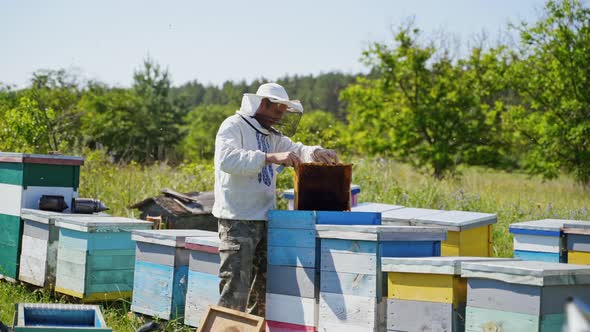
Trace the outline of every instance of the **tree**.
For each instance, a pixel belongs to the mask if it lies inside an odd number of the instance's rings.
[[[577,0],[563,0],[561,1],[547,1],[545,9],[545,16],[540,20],[531,26],[524,23],[517,27],[521,34],[521,48],[519,55],[523,60],[513,67],[511,74],[522,99],[521,103],[511,108],[511,123],[519,136],[526,152],[524,163],[525,168],[532,173],[541,174],[549,178],[556,177],[562,170],[573,174],[578,181],[586,186],[590,186],[590,10]]]
[[[0,131],[0,151],[9,151],[25,153],[48,153],[52,148],[48,135],[49,129],[47,124],[54,120],[54,112],[50,109],[40,110],[36,102],[26,97],[21,97],[16,107],[6,110],[0,117],[2,124],[2,128]]]
[[[503,66],[505,61],[499,51],[485,58],[480,51],[474,53],[471,58],[454,62],[445,50],[436,51],[432,44],[424,46],[418,42],[420,31],[410,26],[400,29],[395,38],[396,44],[392,47],[377,42],[364,53],[364,61],[373,67],[373,75],[376,79],[361,78],[343,92],[342,98],[349,103],[349,126],[353,136],[353,141],[358,142],[360,152],[392,156],[408,162],[418,168],[427,169],[438,179],[454,171],[457,165],[485,151],[480,147],[495,144],[491,129],[498,124],[493,117],[489,120],[487,113],[492,109],[504,107],[492,97],[502,86],[493,84],[493,80],[488,79],[482,80],[488,70],[494,70],[496,65]]]
[[[326,148],[335,149],[343,153],[347,151],[347,135],[346,126],[343,122],[338,120],[334,114],[322,111],[314,111],[312,112],[305,112],[300,121],[297,132],[292,139],[295,141],[299,141],[309,145],[320,145]]]
[[[203,105],[195,107],[184,119],[185,124],[181,129],[184,137],[180,146],[180,150],[184,158],[191,160],[212,159],[214,155],[216,133],[223,120],[232,114],[236,111],[236,107],[229,105]]]

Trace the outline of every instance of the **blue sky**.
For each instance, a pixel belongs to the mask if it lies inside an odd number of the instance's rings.
[[[226,80],[250,80],[262,77],[272,80],[287,74],[317,74],[330,71],[356,73],[367,69],[359,61],[361,53],[371,42],[386,42],[392,39],[392,28],[414,16],[417,27],[429,34],[442,30],[458,36],[465,43],[485,29],[493,40],[509,21],[532,21],[539,17],[544,0],[446,0],[380,1],[374,0],[222,1],[151,1],[147,0],[53,1],[5,0],[0,3],[0,82],[25,87],[35,70],[65,68],[74,71],[84,78],[100,80],[110,85],[130,86],[133,73],[148,55],[170,71],[174,86],[195,79],[202,83],[222,84]]]

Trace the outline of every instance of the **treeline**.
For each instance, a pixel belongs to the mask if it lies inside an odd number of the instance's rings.
[[[418,28],[412,25],[401,26],[390,43],[375,43],[363,52],[363,60],[371,69],[371,75],[350,75],[339,73],[327,73],[316,76],[290,76],[279,79],[291,96],[301,100],[306,110],[295,139],[336,149],[345,154],[392,158],[409,163],[440,178],[454,173],[460,164],[524,170],[550,178],[565,172],[571,174],[582,184],[590,186],[590,8],[578,0],[547,1],[542,16],[533,24],[522,23],[511,26],[520,36],[518,45],[482,44],[470,48],[466,55],[456,57],[437,40],[426,41]],[[111,87],[99,82],[84,82],[64,71],[40,71],[34,74],[29,87],[19,90],[0,86],[0,150],[35,152],[59,151],[63,153],[80,152],[90,148],[106,151],[114,160],[148,162],[159,160],[173,161],[209,159],[213,156],[215,131],[222,120],[238,108],[243,92],[255,92],[265,78],[249,82],[226,82],[221,86],[210,86],[194,81],[174,88],[168,73],[153,60],[147,59],[135,73],[132,88]]]

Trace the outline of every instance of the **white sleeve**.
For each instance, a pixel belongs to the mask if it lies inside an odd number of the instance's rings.
[[[266,156],[264,152],[257,150],[245,150],[242,146],[242,139],[239,127],[232,126],[230,122],[224,122],[217,133],[215,145],[215,158],[217,163],[219,163],[220,170],[227,173],[237,175],[257,175],[266,164]]]
[[[314,162],[313,153],[316,149],[322,149],[322,146],[307,146],[299,142],[294,143],[291,139],[285,136],[281,136],[277,144],[275,152],[284,152],[291,151],[295,152],[302,161],[307,162]]]

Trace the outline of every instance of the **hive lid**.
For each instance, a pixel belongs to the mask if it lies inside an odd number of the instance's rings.
[[[196,237],[189,237],[185,239],[185,248],[199,250],[199,247],[205,246],[206,247],[211,247],[218,248],[221,242],[218,236],[217,232],[209,232],[212,233],[210,236]]]
[[[408,225],[416,219],[420,217],[429,216],[437,214],[444,212],[444,210],[427,209],[419,208],[404,208],[387,211],[382,213],[382,222],[402,222]]]
[[[382,272],[389,272],[419,273],[432,274],[461,275],[461,265],[463,262],[482,261],[515,260],[519,260],[520,259],[504,258],[482,257],[454,256],[455,257],[450,256],[446,257],[382,257]]]
[[[481,278],[498,280],[510,283],[540,286],[559,285],[571,285],[590,284],[590,266],[536,261],[492,261],[488,262],[463,262],[461,268],[461,276],[469,278]]]
[[[590,221],[580,221],[576,222],[570,222],[564,223],[563,228],[564,233],[579,234],[590,235]]]
[[[67,216],[57,216],[55,219],[55,225],[62,228],[85,232],[99,232],[108,231],[112,232],[121,231],[128,231],[138,229],[150,229],[154,223],[142,220],[120,217],[105,216],[85,217],[80,217],[76,214],[75,216],[71,214]]]
[[[440,213],[418,217],[414,220],[418,224],[422,224],[442,226],[446,227],[450,230],[457,231],[461,231],[492,224],[497,222],[497,214],[474,212],[452,210]]]
[[[562,227],[566,224],[570,225],[569,227],[576,225],[584,225],[589,223],[586,221],[575,220],[561,219],[541,219],[543,220],[528,221],[510,224],[509,229],[511,233],[538,234],[534,231],[548,232],[546,234],[540,233],[537,235],[554,235],[559,236]]]
[[[379,212],[384,213],[382,212],[403,208],[403,206],[389,204],[369,202],[362,202],[364,203],[360,203],[356,206],[351,207],[351,211],[356,212]]]
[[[72,165],[76,166],[84,164],[84,157],[70,156],[56,155],[34,154],[16,153],[8,152],[0,152],[0,163],[4,162],[19,163],[45,164],[62,165]]]
[[[132,239],[138,242],[142,242],[178,247],[184,247],[186,239],[192,237],[211,237],[213,232],[209,231],[189,229],[168,229],[164,230],[134,230],[132,233]]]
[[[417,226],[393,226],[371,225],[315,225],[318,238],[326,238],[352,240],[377,241],[441,241],[446,239],[447,234],[447,230],[439,227]]]
[[[49,211],[34,209],[23,208],[21,211],[21,218],[25,220],[29,220],[34,221],[41,223],[48,224],[54,224],[56,218],[60,217],[90,218],[103,217],[109,217],[110,215],[102,212],[95,214],[77,214],[58,212]]]

